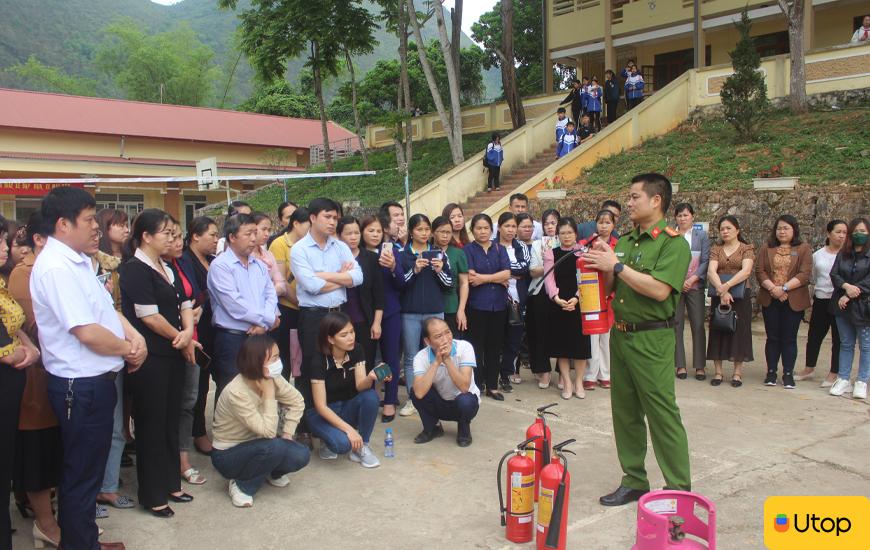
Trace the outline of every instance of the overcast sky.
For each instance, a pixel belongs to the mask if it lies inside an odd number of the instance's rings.
[[[497,0],[465,0],[463,6],[463,21],[462,28],[468,36],[471,36],[471,25],[479,19],[482,14],[492,9]],[[184,0],[151,0],[160,4],[169,5],[177,3]],[[444,5],[448,8],[452,8],[455,0],[444,0]],[[417,0],[418,10],[425,2],[425,0]]]

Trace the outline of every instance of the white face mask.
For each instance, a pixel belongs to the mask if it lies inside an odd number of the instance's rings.
[[[283,369],[283,364],[280,357],[271,363],[267,365],[267,370],[268,368],[270,378],[276,378],[281,376]]]

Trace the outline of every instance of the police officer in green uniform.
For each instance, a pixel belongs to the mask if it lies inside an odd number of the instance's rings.
[[[635,176],[632,180],[628,210],[636,229],[620,238],[614,251],[601,239],[584,255],[587,265],[605,273],[608,287],[615,292],[613,304],[615,324],[611,332],[611,406],[617,453],[624,475],[618,490],[599,499],[604,506],[618,506],[637,500],[650,489],[645,466],[647,446],[646,417],[656,458],[668,489],[690,490],[691,482],[687,437],[676,402],[673,371],[675,348],[673,329],[675,312],[691,256],[689,245],[678,233],[667,225],[665,215],[670,206],[672,191],[670,181],[661,174],[649,173]]]

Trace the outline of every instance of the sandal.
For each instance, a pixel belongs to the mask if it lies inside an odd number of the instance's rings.
[[[687,371],[685,368],[681,368],[676,370],[676,378],[680,379],[682,380],[687,379]]]
[[[695,372],[695,379],[699,381],[703,381],[706,380],[706,371],[703,369],[696,369]]]
[[[97,499],[97,503],[101,505],[108,505],[118,509],[127,509],[134,508],[135,506],[133,499],[127,496],[123,495],[118,495],[114,500],[104,499]]]
[[[190,468],[182,473],[182,477],[189,483],[195,485],[201,485],[206,483],[207,479],[202,476],[199,471],[194,468]]]
[[[711,380],[711,382],[710,382],[712,386],[719,386],[723,381],[723,376],[720,374],[716,374]]]
[[[519,374],[509,375],[509,381],[513,384],[520,384],[522,383],[522,379],[520,375]]]
[[[736,374],[732,376],[731,383],[732,387],[736,388],[742,386],[742,376],[738,374]]]

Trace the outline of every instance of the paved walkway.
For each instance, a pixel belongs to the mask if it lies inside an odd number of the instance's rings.
[[[636,505],[612,509],[601,507],[596,499],[616,487],[621,475],[612,438],[609,391],[596,389],[584,400],[561,401],[557,388],[539,390],[525,369],[524,382],[500,404],[486,398],[472,427],[475,443],[464,450],[455,445],[455,424],[446,423],[447,436],[420,447],[411,441],[420,428],[418,416],[393,421],[397,458],[382,459],[383,467],[367,471],[345,459],[326,463],[313,455],[311,465],[292,477],[291,485],[283,490],[264,485],[251,509],[233,509],[225,490],[227,485],[200,454],[193,460],[210,480],[202,487],[184,486],[197,499],[190,505],[173,505],[177,515],[171,520],[155,519],[142,510],[110,510],[111,517],[98,522],[106,531],[104,541],[123,540],[129,549],[333,549],[508,548],[499,520],[495,475],[498,458],[522,439],[537,406],[557,401],[560,418],[551,421],[555,441],[576,437],[570,468],[572,479],[568,548],[627,549],[634,543]],[[726,383],[716,388],[692,378],[677,382],[678,398],[689,437],[695,490],[712,499],[718,506],[720,548],[763,548],[762,509],[766,495],[870,495],[870,403],[832,397],[819,387],[820,380],[800,383],[796,390],[762,386],[763,327],[755,325],[755,362],[745,369],[744,386],[736,390]],[[30,548],[30,526],[16,514],[12,523],[20,530],[14,539],[15,548]],[[654,488],[664,484],[649,448],[648,466]],[[372,446],[381,457],[384,424],[377,423]],[[135,491],[135,467],[122,470],[126,490]],[[807,324],[801,326],[799,369],[802,365]],[[829,347],[821,353],[820,365],[828,365]]]

